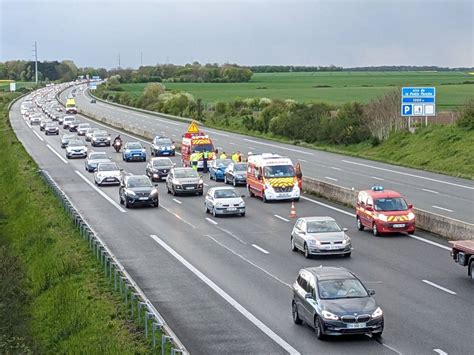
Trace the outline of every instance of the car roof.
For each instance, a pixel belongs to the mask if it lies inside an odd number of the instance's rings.
[[[323,216],[315,216],[311,217],[303,217],[299,218],[306,221],[306,222],[317,221],[335,221],[335,219],[331,217]]]
[[[318,281],[323,280],[343,279],[352,278],[356,278],[354,274],[353,274],[348,270],[344,268],[339,267],[327,266],[321,266],[315,267],[311,267],[302,269],[314,275]]]
[[[210,190],[235,190],[235,188],[230,186],[213,186],[215,187],[211,187]]]
[[[171,159],[167,157],[155,157],[150,159],[152,160],[150,161],[156,161],[163,160],[170,161]]]
[[[184,170],[193,170],[194,172],[194,169],[190,167],[175,167],[174,169],[175,171]]]
[[[149,179],[147,175],[141,175],[127,174],[129,175],[125,175],[124,179],[128,180],[132,179],[141,178],[145,178]]]
[[[367,194],[373,198],[386,198],[401,197],[401,196],[398,192],[391,190],[376,191],[370,190],[364,190]]]

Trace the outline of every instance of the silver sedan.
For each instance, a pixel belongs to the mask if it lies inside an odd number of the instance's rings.
[[[294,252],[299,250],[303,251],[306,258],[309,258],[313,255],[342,255],[348,257],[351,255],[351,240],[346,234],[347,228],[341,228],[333,218],[329,217],[304,217],[297,220],[293,228],[291,235],[291,248]]]

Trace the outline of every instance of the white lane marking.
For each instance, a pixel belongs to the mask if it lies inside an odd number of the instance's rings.
[[[340,171],[343,169],[336,167],[329,167],[334,170]]]
[[[274,216],[279,219],[285,222],[289,222],[291,221],[285,218],[275,214]]]
[[[330,209],[344,214],[353,217],[357,216],[356,215],[347,211],[326,204],[312,199],[304,196],[300,196],[300,198],[311,202]],[[443,249],[451,251],[451,248],[424,238],[414,235],[408,235],[408,237],[415,239],[420,241],[437,247]]]
[[[160,204],[161,207],[166,211],[171,214],[184,223],[188,225],[192,228],[195,229],[196,227],[192,224],[184,219],[176,213],[175,213],[169,209],[164,206]]]
[[[235,145],[235,143],[231,142],[228,143],[231,145]]]
[[[439,285],[430,281],[426,280],[422,280],[422,282],[423,282],[434,287],[446,292],[453,295],[456,295],[456,292],[453,291]]]
[[[394,348],[384,343],[381,343],[383,346],[391,350],[399,355],[402,355],[402,353]]]
[[[228,137],[230,136],[227,134],[222,133],[214,131],[211,131],[212,133],[218,135]]]
[[[431,207],[438,209],[449,212],[453,212],[454,211],[446,208],[445,208],[434,205]]]
[[[299,154],[304,154],[314,156],[314,153],[312,153],[296,149],[286,147],[273,144],[266,143],[260,142],[253,140],[248,139],[244,139],[244,141],[245,141],[257,144],[263,145],[286,150],[301,153]]]
[[[426,177],[409,173],[402,172],[390,169],[383,168],[355,162],[346,160],[341,160],[344,162],[350,164],[358,165],[366,167],[375,169],[389,172],[398,174],[417,178],[426,180],[440,183],[458,187],[474,190],[474,187],[459,184]]]
[[[205,186],[209,186],[209,184],[205,183],[202,184]]]
[[[204,218],[210,223],[215,225],[219,224],[217,222],[208,217]]]
[[[287,283],[281,279],[267,271],[267,270],[261,267],[248,259],[242,255],[236,252],[232,249],[223,244],[213,237],[209,235],[205,235],[219,245],[246,262],[260,270],[275,280],[287,287],[291,289],[291,285]]]
[[[180,204],[182,204],[182,202],[174,198],[172,200],[177,203]]]
[[[433,349],[433,351],[441,355],[447,355],[449,354],[441,349],[437,348],[435,349]]]
[[[408,235],[409,237],[431,245],[436,246],[443,249],[450,251],[452,250],[451,248],[440,244],[429,240],[415,235]]]
[[[422,190],[426,192],[434,193],[435,194],[439,194],[439,192],[433,190],[425,189],[423,188]]]
[[[307,162],[307,160],[301,159],[297,159],[298,161],[303,162]]]
[[[68,161],[61,156],[53,147],[48,144],[46,146],[61,160],[66,164],[68,164]]]
[[[80,172],[76,170],[75,173],[80,177],[97,192],[115,207],[121,212],[125,213],[127,211],[124,209],[116,202],[101,190],[98,188],[81,173]]]
[[[216,284],[191,264],[167,244],[155,235],[151,235],[150,237],[174,257],[189,270],[204,282],[220,296],[252,323],[290,354],[301,354],[294,348],[274,332],[267,326],[246,309]],[[285,283],[288,287],[292,287]]]
[[[330,177],[325,176],[327,177],[324,178],[330,180],[334,181],[338,181],[338,179]]]
[[[256,148],[249,146],[248,145],[248,149],[253,150],[257,149]]]
[[[44,141],[44,140],[35,130],[31,131],[37,136],[40,141]]]
[[[371,178],[376,180],[385,181],[385,179],[373,176],[370,176]]]
[[[261,252],[265,254],[269,254],[270,253],[266,250],[255,244],[252,244],[252,248],[253,247]]]

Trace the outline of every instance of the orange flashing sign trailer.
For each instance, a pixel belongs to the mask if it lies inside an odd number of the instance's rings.
[[[264,154],[249,155],[248,159],[247,176],[247,185],[250,196],[256,196],[261,197],[264,202],[268,200],[289,200],[298,201],[300,197],[300,190],[294,167],[290,158],[271,153],[262,153]]]
[[[199,153],[198,169],[203,169],[203,162],[204,152],[207,151],[208,153],[208,161],[216,159],[215,150],[212,140],[204,132],[200,131],[199,127],[196,121],[192,121],[188,127],[187,132],[183,135],[182,139],[181,148],[182,159],[183,165],[188,167],[191,166],[190,162],[191,154],[195,153]]]

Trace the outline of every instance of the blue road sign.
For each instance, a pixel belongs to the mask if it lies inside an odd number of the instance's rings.
[[[402,87],[401,105],[402,103],[401,112],[401,116],[434,116],[436,111],[435,109],[436,101],[436,87]]]

